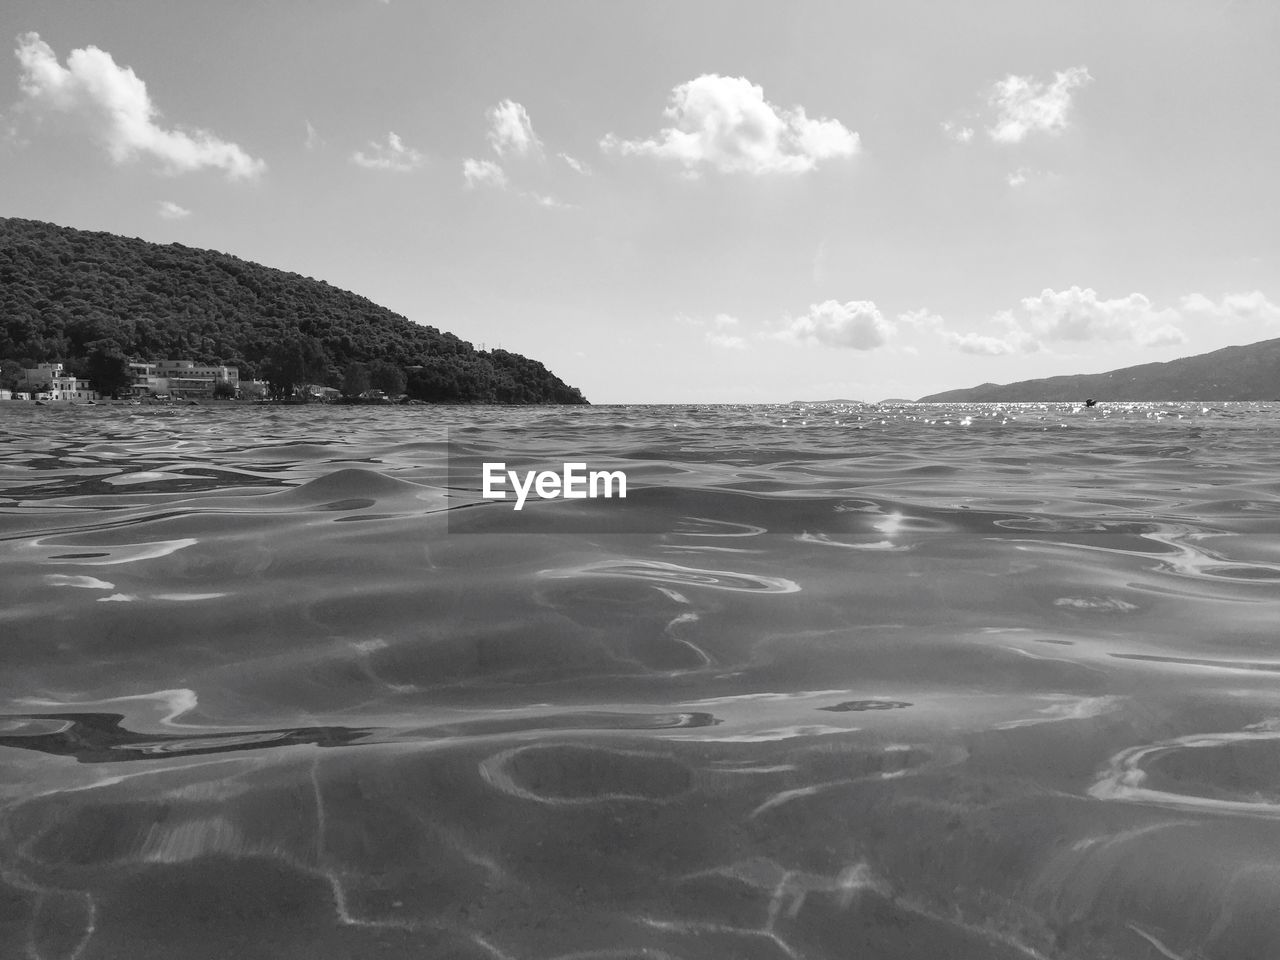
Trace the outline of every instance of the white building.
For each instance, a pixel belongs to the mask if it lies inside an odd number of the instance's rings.
[[[98,400],[98,395],[91,387],[90,382],[65,371],[61,362],[40,364],[33,368],[23,369],[25,392],[37,399],[83,402]]]
[[[172,379],[189,379],[214,381],[222,379],[236,385],[239,379],[238,368],[233,366],[200,364],[187,360],[159,360],[154,362],[156,376]]]
[[[233,366],[201,364],[188,360],[156,360],[158,361],[131,362],[129,366],[133,380],[131,391],[133,395],[145,397],[155,395],[172,397],[177,399],[200,398],[207,399],[213,397],[215,385],[219,382],[229,383],[233,390],[239,389],[239,369]]]

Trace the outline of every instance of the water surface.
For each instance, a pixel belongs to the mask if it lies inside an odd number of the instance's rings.
[[[1275,960],[1280,944],[1280,405],[1225,404],[667,407],[663,408],[0,408],[0,956],[39,958],[617,958],[1095,958]],[[529,503],[518,523],[507,503],[482,503],[448,460],[461,451],[473,459],[578,460],[627,471],[627,500]]]

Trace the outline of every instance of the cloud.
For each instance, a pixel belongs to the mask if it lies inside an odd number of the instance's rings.
[[[708,331],[705,336],[706,341],[714,346],[728,349],[745,350],[747,346],[746,340],[740,336],[716,332]]]
[[[727,313],[718,313],[709,321],[678,313],[675,319],[679,322],[703,330],[705,342],[719,348],[739,350],[746,350],[749,344],[746,338],[731,332],[740,327],[740,319]]]
[[[323,140],[319,136],[318,132],[309,120],[305,120],[305,124],[306,136],[304,145],[307,150],[312,150],[323,144]]]
[[[944,321],[942,317],[926,308],[921,308],[906,312],[898,315],[897,320],[899,326],[909,326],[922,331],[935,331],[942,328]]]
[[[463,172],[466,185],[468,189],[483,185],[499,188],[506,188],[508,184],[507,177],[501,166],[494,162],[486,159],[468,159],[463,162]]]
[[[967,143],[971,142],[975,134],[974,128],[966,125],[948,120],[943,122],[941,125],[944,135],[953,140],[960,143]]]
[[[873,301],[850,301],[845,303],[829,300],[819,304],[812,304],[806,314],[789,319],[783,329],[775,334],[776,338],[794,342],[860,350],[871,350],[885,345],[894,332],[892,324],[886,319]]]
[[[1030,77],[1010,75],[995,84],[989,93],[988,102],[998,112],[994,126],[988,128],[988,133],[993,140],[1004,143],[1018,143],[1034,132],[1057,134],[1065,130],[1072,101],[1072,91],[1093,80],[1086,67],[1080,66],[1057,72],[1052,83],[1039,82]]]
[[[185,218],[191,215],[192,211],[179,205],[171,201],[166,200],[158,202],[158,214],[161,218],[169,220],[176,220]]]
[[[997,312],[991,321],[1005,332],[1000,337],[948,330],[942,318],[922,309],[898,316],[898,324],[933,334],[952,347],[966,353],[993,356],[1041,351],[1055,344],[1106,343],[1127,343],[1153,348],[1188,343],[1183,327],[1192,320],[1251,324],[1257,327],[1280,327],[1280,307],[1259,291],[1225,294],[1217,302],[1197,292],[1179,298],[1178,307],[1158,307],[1140,292],[1113,299],[1100,299],[1093,289],[1074,286],[1062,291],[1044,289],[1038,296],[1023,298],[1016,309]]]
[[[1186,342],[1186,336],[1173,325],[1181,319],[1177,312],[1169,309],[1157,310],[1146,296],[1136,292],[1122,298],[1101,301],[1093,289],[1074,287],[1060,292],[1045,288],[1039,296],[1024,298],[1021,302],[1023,317],[1014,319],[1014,324],[1026,332],[1045,340],[1061,342],[1129,341],[1149,346]]]
[[[1225,295],[1216,303],[1198,292],[1183,297],[1179,303],[1183,312],[1195,317],[1230,322],[1249,322],[1271,326],[1280,325],[1280,307],[1272,303],[1258,289],[1251,292]]]
[[[588,177],[591,173],[590,168],[584,163],[576,158],[566,153],[561,152],[556,155],[565,162],[571,169],[580,174]]]
[[[511,154],[522,156],[542,153],[542,143],[534,132],[526,109],[520,104],[507,99],[486,111],[490,126],[488,137],[495,152],[501,157]]]
[[[414,149],[407,147],[396,133],[388,132],[386,143],[371,140],[368,145],[368,152],[358,151],[352,155],[351,160],[362,168],[394,172],[409,172],[422,166],[425,161],[424,155]]]
[[[747,348],[747,341],[741,336],[728,332],[741,326],[739,318],[725,313],[718,313],[711,321],[714,329],[709,331],[705,335],[706,341],[714,346],[730,349],[743,350]]]
[[[496,162],[485,159],[468,158],[463,161],[463,173],[466,190],[481,187],[487,187],[510,192],[515,195],[531,201],[541,207],[553,209],[568,209],[573,206],[554,196],[532,190],[520,190],[513,187],[505,170]]]
[[[229,179],[254,179],[266,169],[265,161],[254,158],[236,144],[199,129],[168,128],[160,124],[160,113],[151,100],[145,83],[130,68],[117,65],[110,54],[93,46],[71,51],[64,68],[51,47],[34,32],[20,35],[16,52],[21,68],[20,87],[31,107],[77,117],[90,125],[94,135],[102,141],[114,163],[124,163],[145,156],[160,162],[167,173],[178,174],[209,168],[222,171]]]
[[[689,176],[697,176],[703,166],[722,173],[771,174],[800,174],[814,169],[820,160],[853,156],[859,151],[859,137],[836,120],[808,118],[803,107],[782,110],[764,99],[762,88],[743,78],[706,74],[673,88],[665,115],[673,122],[653,139],[625,141],[610,133],[600,141],[601,150],[626,155],[650,156],[680,162]]]
[[[953,331],[942,331],[943,340],[962,352],[979,355],[994,356],[1009,354],[1017,352],[1019,347],[1014,338],[1005,339],[971,333],[960,334]]]
[[[528,171],[517,164],[507,163],[507,159],[532,158],[538,161],[538,166],[545,168],[545,145],[534,132],[530,118],[524,106],[507,98],[485,112],[489,122],[488,140],[495,154],[506,163],[506,167],[493,160],[473,158],[465,159],[463,163],[464,182],[467,189],[485,186],[507,191],[545,208],[568,209],[574,206],[553,195],[530,189],[519,189],[512,182],[510,175]],[[557,157],[563,160],[571,169],[580,174],[589,175],[590,171],[582,162],[565,153],[558,153]]]
[[[1017,309],[1000,311],[991,320],[1006,331],[1002,337],[949,331],[939,322],[933,327],[943,341],[963,352],[991,356],[1034,352],[1047,349],[1049,344],[1104,343],[1131,343],[1147,347],[1156,347],[1186,343],[1188,338],[1178,325],[1184,319],[1176,309],[1155,307],[1147,297],[1139,293],[1132,293],[1125,297],[1102,300],[1093,289],[1074,286],[1061,292],[1046,288],[1038,296],[1023,298]]]
[[[532,191],[526,191],[522,195],[532,200],[542,207],[560,209],[567,209],[572,206],[551,195],[543,194]]]
[[[1012,335],[1007,339],[970,333],[961,334],[947,329],[943,317],[925,308],[921,308],[898,315],[897,320],[899,327],[910,327],[920,332],[941,338],[944,342],[965,353],[993,356],[1017,352],[1019,337]]]
[[[1051,188],[1062,180],[1061,175],[1051,170],[1039,169],[1026,166],[1020,166],[1006,174],[1005,180],[1009,187],[1015,190],[1025,189],[1029,191],[1039,188]]]

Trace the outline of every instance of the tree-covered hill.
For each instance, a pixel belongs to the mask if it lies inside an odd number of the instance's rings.
[[[1280,339],[1272,339],[1163,362],[1149,363],[1091,375],[1072,375],[1025,381],[1002,385],[987,383],[975,387],[948,391],[923,397],[920,402],[980,402],[1079,401],[1090,397],[1114,401],[1247,400],[1280,400]]]
[[[89,367],[90,357],[117,352],[134,359],[179,358],[239,366],[243,380],[263,376],[293,353],[305,358],[304,372],[337,387],[355,366],[393,366],[405,372],[409,395],[437,402],[586,403],[583,397],[536,361],[504,350],[479,351],[453,334],[415,323],[362,297],[319,281],[213,251],[152,243],[101,232],[88,232],[32,220],[0,217],[0,358],[26,365],[59,360],[75,371]]]

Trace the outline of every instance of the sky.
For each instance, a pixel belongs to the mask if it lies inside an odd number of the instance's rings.
[[[534,356],[596,403],[683,403],[906,398],[983,383],[1106,371],[1280,336],[1280,5],[1269,0],[792,2],[628,0],[240,0],[222,5],[143,0],[5,0],[0,11],[0,214],[216,250],[323,280],[484,347]]]

